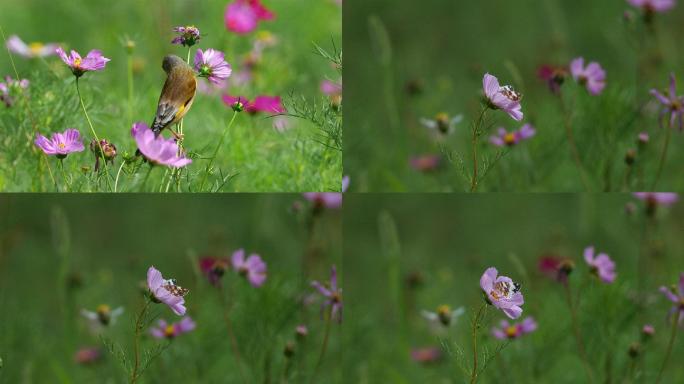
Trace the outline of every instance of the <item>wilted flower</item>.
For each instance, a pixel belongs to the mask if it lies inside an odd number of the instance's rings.
[[[89,71],[98,71],[104,69],[106,64],[111,59],[103,57],[100,50],[91,50],[84,59],[82,58],[78,52],[71,50],[71,54],[68,56],[60,46],[56,50],[63,62],[67,64],[71,69],[73,73],[77,78],[82,76],[85,73]]]
[[[327,287],[317,281],[314,281],[310,284],[315,288],[324,296],[325,300],[321,306],[321,313],[328,307],[331,307],[331,320],[335,318],[338,322],[342,322],[342,289],[338,288],[336,267],[333,265],[331,269],[331,275],[329,283]]]
[[[684,320],[684,273],[681,273],[680,276],[678,287],[673,286],[670,288],[662,286],[658,289],[674,304],[669,312],[669,316],[673,315],[679,311],[679,323],[681,324]]]
[[[113,161],[117,154],[117,150],[115,145],[109,142],[105,139],[101,139],[99,143],[95,140],[91,141],[90,146],[90,150],[94,153],[96,161],[95,163],[94,170],[97,172],[99,169],[100,162],[100,158],[104,157],[106,162],[113,162]]]
[[[567,278],[574,268],[574,263],[571,259],[552,255],[545,255],[540,258],[538,264],[539,270],[550,278],[562,283],[567,282]]]
[[[588,91],[593,95],[597,95],[601,93],[605,87],[606,77],[606,71],[596,62],[592,62],[587,65],[585,69],[584,64],[584,58],[580,57],[573,60],[570,65],[570,70],[573,77],[579,84],[585,86]]]
[[[462,307],[452,310],[450,306],[446,305],[440,305],[435,312],[424,310],[421,311],[422,316],[431,322],[434,323],[440,324],[446,327],[455,324],[455,320],[459,317],[465,313],[465,309]]]
[[[593,246],[590,246],[584,249],[584,259],[591,268],[591,272],[600,278],[604,283],[611,283],[616,279],[615,264],[606,253],[599,253],[595,258],[595,250]]]
[[[677,120],[680,131],[684,128],[684,96],[678,96],[676,93],[676,81],[674,73],[670,73],[670,80],[669,93],[667,97],[655,89],[650,90],[651,95],[657,98],[663,106],[663,108],[659,116],[660,123],[662,127],[663,118],[669,114],[669,118],[668,122],[670,128],[674,128],[675,123]]]
[[[486,301],[490,304],[503,311],[509,318],[514,319],[518,318],[522,313],[522,309],[520,306],[524,304],[523,296],[520,292],[520,284],[514,282],[508,277],[502,276],[498,276],[497,268],[491,267],[485,271],[480,280],[480,286],[486,296]]]
[[[452,134],[455,130],[456,125],[461,122],[463,118],[461,114],[451,117],[445,113],[438,113],[433,119],[423,118],[420,119],[420,123],[425,127],[434,132],[444,135]]]
[[[504,128],[500,127],[497,132],[497,135],[490,137],[490,143],[496,146],[502,147],[505,146],[513,146],[517,144],[521,141],[526,140],[534,136],[536,132],[533,126],[529,124],[524,124],[519,130],[515,131],[507,132]]]
[[[171,43],[185,46],[190,47],[196,44],[200,41],[201,37],[200,32],[198,28],[194,26],[182,26],[173,28],[174,33],[175,32],[179,34],[173,39]]]
[[[137,122],[132,125],[131,134],[136,142],[138,148],[148,161],[154,164],[158,164],[177,168],[184,167],[193,161],[183,156],[178,156],[178,144],[172,139],[166,139],[160,135],[156,137],[154,133],[144,122]]]
[[[521,322],[514,324],[509,323],[507,320],[502,320],[500,323],[499,328],[494,327],[492,330],[492,335],[496,338],[501,340],[508,339],[515,339],[532,332],[537,329],[537,324],[533,317],[527,317]]]
[[[188,290],[177,285],[175,279],[164,279],[160,271],[159,271],[152,266],[148,268],[147,279],[147,285],[152,297],[153,301],[165,304],[171,308],[173,312],[179,316],[183,316],[186,311],[184,296],[188,293]]]
[[[557,94],[560,92],[560,88],[563,83],[568,76],[568,71],[565,67],[561,67],[546,65],[542,65],[538,70],[537,74],[540,79],[546,82],[548,86],[552,93]]]
[[[431,155],[429,154],[427,155],[412,156],[409,160],[409,165],[415,170],[422,172],[428,172],[436,170],[440,166],[441,162],[441,156],[437,155]]]
[[[115,324],[118,317],[123,314],[124,310],[123,307],[119,307],[113,310],[107,305],[102,304],[98,306],[94,312],[84,309],[81,310],[81,315],[87,319],[90,326],[93,331],[98,331],[104,327],[110,326]]]
[[[187,333],[195,329],[196,325],[194,321],[189,317],[185,315],[179,322],[173,323],[167,323],[165,320],[161,319],[158,322],[157,327],[150,327],[150,334],[154,337],[158,339],[173,339],[182,334]]]
[[[267,277],[267,266],[258,254],[252,253],[245,260],[245,253],[244,249],[239,249],[232,254],[231,261],[233,269],[242,276],[246,278],[253,287],[260,287],[264,283]]]
[[[18,54],[24,57],[28,58],[47,57],[56,54],[57,44],[52,43],[44,44],[40,42],[34,42],[27,44],[20,39],[17,35],[12,35],[7,40],[6,46],[10,51]]]
[[[229,266],[229,262],[226,258],[208,257],[204,257],[199,260],[199,266],[201,271],[207,278],[209,282],[213,285],[218,286],[220,279],[225,273]]]
[[[96,347],[82,347],[75,353],[74,357],[74,361],[79,364],[84,365],[94,364],[100,360],[102,356],[101,350]]]
[[[236,0],[227,6],[225,14],[225,25],[228,30],[240,34],[246,34],[254,31],[257,27],[259,21],[266,20],[271,20],[274,18],[274,14],[263,6],[260,2],[260,0]]]
[[[523,120],[523,114],[520,102],[522,98],[522,95],[514,90],[510,85],[500,86],[498,79],[488,73],[486,73],[483,78],[483,89],[489,108],[496,109],[500,109],[507,113],[512,118],[517,121]]]
[[[200,77],[204,77],[214,84],[221,84],[223,80],[229,77],[232,72],[231,66],[225,61],[223,52],[218,51],[210,48],[204,51],[200,49],[197,50],[194,60],[194,66]]]
[[[410,351],[411,359],[419,363],[423,363],[424,364],[437,362],[441,359],[442,355],[440,348],[436,347],[426,347],[422,348],[415,348]]]
[[[38,134],[35,143],[46,155],[55,155],[61,159],[65,158],[68,154],[75,152],[81,152],[84,150],[84,146],[81,140],[79,130],[71,128],[73,129],[68,129],[63,133],[56,133],[52,134],[50,141],[43,135]]]

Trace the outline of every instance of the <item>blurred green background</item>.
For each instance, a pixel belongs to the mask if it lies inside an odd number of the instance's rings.
[[[188,196],[130,195],[116,198],[91,196],[58,196],[53,194],[38,196],[0,196],[0,355],[4,365],[0,369],[0,383],[127,383],[126,375],[116,359],[104,351],[102,360],[90,367],[74,363],[74,353],[82,346],[103,347],[102,341],[90,334],[79,312],[83,307],[93,311],[98,305],[123,306],[125,311],[115,324],[105,331],[104,336],[123,348],[130,356],[133,340],[133,320],[143,303],[139,284],[145,280],[148,267],[153,264],[167,278],[174,278],[191,292],[186,297],[187,312],[197,323],[196,331],[178,336],[151,366],[139,382],[232,383],[242,381],[230,347],[221,305],[216,291],[198,271],[195,262],[201,256],[229,257],[239,247],[260,254],[268,267],[267,281],[261,288],[253,288],[231,270],[222,279],[225,297],[233,304],[230,316],[246,369],[248,382],[280,382],[284,367],[283,350],[286,342],[294,339],[294,327],[302,322],[309,327],[309,336],[295,351],[288,382],[301,382],[309,377],[318,358],[325,325],[319,314],[319,299],[301,313],[298,303],[304,294],[313,293],[310,280],[328,281],[331,264],[336,264],[341,275],[341,214],[335,211],[320,213],[310,235],[302,218],[308,211],[292,212],[292,204],[304,200],[298,195],[234,195],[229,199],[217,196]],[[333,323],[328,349],[318,376],[319,381],[342,383],[341,371],[335,369],[342,353],[339,345],[340,327]],[[152,312],[171,322],[180,320],[165,305],[153,305]],[[302,276],[300,264],[305,251],[313,256],[309,277]],[[145,350],[161,342],[145,337],[141,344]]]
[[[548,194],[410,195],[345,195],[344,239],[345,285],[347,301],[344,362],[345,380],[351,383],[459,383],[468,382],[458,367],[459,350],[465,354],[465,368],[470,369],[472,359],[470,321],[483,301],[479,280],[485,269],[493,265],[501,274],[521,283],[524,297],[523,317],[533,316],[539,324],[538,331],[511,342],[480,376],[483,383],[588,383],[579,358],[562,285],[539,273],[537,263],[542,254],[573,258],[576,265],[569,282],[573,292],[578,295],[579,326],[597,382],[654,382],[671,332],[665,317],[672,304],[656,289],[675,283],[684,269],[684,240],[680,235],[684,227],[681,204],[670,209],[661,209],[656,220],[648,224],[648,235],[642,243],[644,220],[641,203],[633,215],[625,214],[625,203],[635,200],[630,196],[619,194]],[[612,285],[603,284],[590,277],[582,253],[589,244],[608,254],[617,263],[617,279]],[[428,323],[420,314],[421,310],[435,311],[442,304],[465,308],[466,313],[443,335],[432,333]],[[631,364],[626,352],[633,341],[639,341],[641,328],[646,322],[655,325],[656,335],[642,346],[642,357],[635,369],[637,381],[625,380]],[[479,337],[480,346],[492,353],[499,343],[489,335],[491,327],[507,317],[500,311],[490,307]],[[439,347],[444,355],[438,363],[423,365],[411,360],[410,350],[419,347]],[[684,380],[677,356],[684,352],[684,345],[678,337],[663,382],[674,383]],[[642,274],[637,275],[637,257],[642,250],[648,256]],[[633,300],[641,296],[646,304],[640,311]]]
[[[584,191],[581,181],[569,152],[560,105],[536,74],[542,64],[568,65],[574,57],[584,56],[587,61],[597,61],[607,70],[607,87],[599,97],[591,97],[582,88],[576,93],[574,81],[568,79],[562,91],[574,115],[572,127],[584,166],[589,174],[592,191],[631,191],[651,188],[664,138],[663,130],[658,129],[656,104],[648,103],[640,115],[635,113],[637,104],[651,100],[648,89],[668,87],[670,71],[678,76],[680,93],[684,93],[684,60],[679,43],[684,37],[684,8],[681,3],[672,11],[654,16],[654,31],[650,32],[642,25],[640,12],[623,0],[603,1],[584,0],[454,1],[428,0],[398,4],[389,0],[361,1],[350,0],[345,5],[345,45],[347,56],[345,99],[349,102],[345,143],[345,169],[354,179],[353,191],[464,191],[469,185],[459,168],[458,156],[465,159],[466,176],[472,171],[470,123],[478,117],[483,74],[489,72],[523,93],[524,122],[517,123],[501,112],[490,113],[492,127],[481,137],[480,155],[492,160],[496,151],[486,140],[499,125],[511,130],[520,128],[525,121],[537,127],[537,136],[513,148],[494,168],[481,184],[480,191]],[[669,156],[658,187],[662,190],[681,190],[684,173],[681,135],[674,131]],[[440,144],[434,142],[419,122],[420,117],[432,118],[439,112],[464,115],[465,119],[456,129],[456,133]],[[454,157],[450,162],[444,158],[440,170],[424,174],[409,168],[409,158],[414,155],[447,153]],[[647,130],[652,140],[644,151],[639,152],[630,182],[624,183],[626,168],[623,159],[628,148],[636,148],[636,135]],[[626,24],[623,15],[628,10],[633,20]],[[641,81],[636,84],[637,62]],[[408,90],[422,89],[418,96]]]
[[[260,94],[282,97],[284,101],[305,97],[309,103],[325,104],[326,97],[318,89],[323,78],[339,81],[339,73],[330,62],[316,53],[314,43],[329,51],[341,45],[341,9],[333,1],[307,2],[296,0],[263,1],[264,5],[275,13],[275,20],[262,22],[255,33],[239,35],[227,31],[223,20],[228,0],[193,1],[127,0],[106,3],[90,1],[4,0],[0,10],[0,23],[7,37],[16,34],[27,43],[35,41],[60,43],[67,49],[75,49],[84,56],[90,49],[101,49],[104,55],[112,60],[102,72],[87,73],[81,80],[81,89],[98,136],[114,143],[121,154],[135,152],[135,144],[130,135],[132,121],[151,123],[165,76],[160,64],[164,55],[173,54],[186,58],[187,48],[171,44],[174,26],[197,25],[203,36],[198,45],[192,47],[192,58],[197,48],[213,48],[226,52],[226,59],[233,67],[233,78],[245,69],[243,62],[260,32],[270,31],[277,41],[276,45],[265,49],[262,60],[254,70],[253,81],[246,85],[231,87],[228,92],[251,99]],[[214,165],[222,174],[234,176],[220,191],[320,191],[339,190],[342,170],[341,149],[331,148],[323,128],[304,119],[288,118],[289,130],[281,134],[273,128],[273,119],[263,114],[252,118],[243,112],[228,133]],[[6,136],[0,148],[0,189],[11,191],[40,191],[52,188],[43,161],[35,150],[32,120],[43,135],[76,126],[88,139],[91,135],[77,99],[72,75],[58,57],[30,60],[13,55],[20,76],[31,81],[30,91],[32,117],[4,108],[0,109],[0,124]],[[233,112],[221,100],[219,95],[199,94],[184,122],[185,147],[205,158],[210,156]],[[122,44],[126,37],[132,39],[136,45],[133,55],[134,89],[132,116],[129,116],[127,54]],[[93,166],[94,156],[87,151],[72,156],[64,163],[77,179],[82,166]],[[0,58],[0,76],[15,75],[4,46]],[[191,175],[202,174],[207,163],[205,159],[198,159],[188,168]],[[135,184],[143,177],[137,175],[123,180]],[[217,172],[208,181],[218,180]],[[159,181],[162,172],[152,178]]]

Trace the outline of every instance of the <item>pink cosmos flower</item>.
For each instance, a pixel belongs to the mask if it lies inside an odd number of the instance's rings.
[[[537,324],[533,317],[526,317],[523,321],[516,324],[510,324],[507,320],[502,320],[500,323],[499,328],[494,327],[492,330],[492,335],[496,338],[501,340],[510,339],[515,339],[532,332],[537,329]]]
[[[193,26],[182,26],[173,28],[173,31],[179,34],[170,43],[180,45],[190,47],[196,44],[200,41],[201,37],[200,31],[197,27]]]
[[[648,204],[669,206],[677,202],[679,198],[677,193],[657,192],[637,192],[632,195],[641,200],[644,201]]]
[[[423,172],[425,173],[429,172],[434,171],[439,168],[442,159],[440,155],[432,155],[429,154],[425,155],[413,156],[409,158],[409,163],[410,167],[417,171]]]
[[[653,325],[649,324],[645,324],[642,329],[642,334],[647,336],[651,336],[655,334],[655,329]]]
[[[585,69],[584,64],[584,58],[580,57],[573,60],[570,64],[570,71],[573,77],[580,85],[584,85],[592,95],[597,95],[602,92],[606,85],[606,71],[596,62],[592,62],[587,65]]]
[[[150,328],[150,334],[154,337],[158,339],[173,339],[182,334],[190,332],[195,329],[196,325],[194,321],[189,317],[185,315],[179,322],[173,323],[167,323],[164,319],[159,319],[157,327]]]
[[[212,49],[208,49],[204,51],[198,48],[194,60],[194,67],[198,72],[200,77],[205,77],[211,82],[217,85],[221,84],[224,80],[228,78],[232,72],[231,66],[225,61],[223,52]]]
[[[166,139],[160,135],[156,137],[154,133],[144,122],[137,122],[132,125],[131,134],[135,140],[140,151],[150,163],[154,164],[165,165],[171,167],[180,168],[189,164],[193,161],[185,157],[179,157],[177,143],[172,139]]]
[[[442,353],[440,348],[436,347],[425,347],[421,348],[415,348],[411,350],[410,354],[413,361],[424,364],[433,363],[439,361],[442,357]]]
[[[258,96],[252,101],[245,97],[241,96],[233,96],[225,94],[222,98],[224,103],[229,106],[234,107],[237,102],[241,103],[245,111],[253,115],[261,112],[274,115],[285,113],[286,111],[279,96],[270,96],[262,95]]]
[[[234,270],[247,279],[252,286],[259,287],[266,281],[267,275],[267,265],[263,261],[259,255],[254,253],[245,259],[245,252],[243,249],[239,249],[232,254],[231,261]]]
[[[342,93],[342,85],[326,79],[322,81],[320,85],[320,89],[322,93],[328,96],[334,96],[341,95]]]
[[[486,72],[483,79],[483,85],[484,93],[490,108],[495,109],[500,109],[507,113],[512,118],[517,121],[523,120],[523,114],[520,102],[522,95],[514,90],[510,85],[500,86],[498,79]]]
[[[646,132],[642,132],[638,134],[638,142],[642,144],[645,144],[649,142],[650,138],[648,133]]]
[[[263,6],[259,0],[236,0],[227,6],[225,14],[225,25],[228,30],[240,34],[248,34],[256,29],[259,21],[266,20],[271,20],[274,18],[274,14]]]
[[[675,0],[627,0],[628,3],[634,6],[643,10],[648,13],[651,12],[665,12],[675,7]]]
[[[590,246],[584,249],[584,258],[588,265],[590,266],[592,273],[596,274],[604,283],[612,283],[616,277],[615,264],[606,253],[599,253],[595,258],[595,250],[593,246]]]
[[[524,298],[520,291],[520,284],[514,282],[508,277],[502,276],[498,276],[497,268],[491,267],[485,271],[480,280],[480,286],[486,295],[487,302],[497,308],[502,310],[509,318],[514,319],[518,318],[522,313],[522,309],[520,306],[524,304]]]
[[[177,285],[174,279],[164,279],[160,271],[159,271],[152,266],[148,268],[147,277],[147,282],[152,298],[156,302],[163,303],[170,307],[173,312],[179,316],[183,316],[186,311],[184,296],[188,293],[188,290]]]
[[[339,209],[342,205],[343,198],[342,193],[334,192],[308,192],[303,194],[304,198],[312,203],[315,209],[320,209],[324,208],[331,209]]]
[[[71,50],[71,54],[67,55],[61,47],[58,47],[55,52],[60,56],[61,60],[69,66],[76,77],[80,77],[85,73],[89,71],[98,71],[104,69],[106,64],[111,59],[103,57],[100,50],[91,50],[84,59],[82,58],[78,52]]]
[[[572,271],[574,267],[574,264],[571,259],[550,254],[540,257],[538,264],[538,268],[543,274],[556,281],[562,283],[566,283],[569,275]]]
[[[663,118],[669,114],[669,127],[673,128],[678,120],[680,132],[684,127],[684,96],[678,96],[676,93],[676,80],[674,74],[670,73],[670,80],[669,93],[667,97],[654,88],[650,92],[663,106],[662,110],[659,116],[660,123],[662,127]]]
[[[517,131],[508,132],[502,127],[498,129],[497,135],[490,137],[490,143],[494,145],[499,147],[508,146],[513,146],[524,140],[526,140],[534,136],[536,132],[533,126],[529,124],[526,124]]]
[[[218,286],[220,283],[220,279],[225,273],[229,266],[229,261],[225,258],[221,258],[208,256],[206,257],[202,257],[199,261],[199,265],[200,269],[205,276],[208,280],[211,285]]]
[[[52,134],[50,141],[43,135],[38,134],[35,143],[46,155],[55,155],[61,159],[65,158],[68,154],[75,152],[82,152],[85,148],[80,136],[80,132],[76,129],[71,128],[66,130],[64,133],[56,133]]]
[[[336,319],[340,324],[342,320],[342,289],[338,288],[336,267],[333,265],[331,269],[331,275],[329,285],[325,286],[317,281],[313,281],[311,285],[318,290],[321,295],[326,299],[321,307],[321,314],[327,307],[331,307],[331,319]]]
[[[84,365],[88,365],[96,363],[102,358],[102,354],[100,349],[96,347],[82,347],[75,353],[74,357],[74,361],[79,364]]]
[[[684,322],[684,273],[681,273],[680,276],[678,287],[674,287],[670,288],[662,286],[658,289],[674,304],[669,312],[669,316],[673,315],[679,311],[679,323]]]
[[[33,42],[28,45],[15,35],[11,35],[7,40],[6,46],[9,50],[22,56],[28,58],[46,57],[48,56],[55,55],[58,45],[53,43],[44,44],[39,42]]]

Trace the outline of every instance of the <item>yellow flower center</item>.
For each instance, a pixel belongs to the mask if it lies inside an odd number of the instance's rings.
[[[173,325],[166,325],[168,326],[164,329],[164,333],[167,338],[171,338],[174,337],[175,333],[175,330]]]
[[[82,60],[81,58],[75,58],[73,61],[73,66],[78,68],[79,67],[80,67]]]
[[[37,42],[33,42],[28,45],[29,49],[32,53],[37,54],[43,49],[44,45],[43,43]]]
[[[513,133],[507,133],[504,137],[503,139],[505,144],[507,145],[511,145],[515,144],[515,134]]]
[[[446,305],[440,305],[437,309],[437,311],[438,315],[442,316],[449,315],[451,312],[451,310],[450,306]]]
[[[96,312],[100,314],[109,314],[111,310],[109,306],[105,304],[104,304],[97,306]],[[64,145],[61,143],[59,144],[60,148],[64,148]]]
[[[59,149],[65,149],[65,144],[63,143],[59,143],[58,146]]]
[[[517,327],[512,325],[505,329],[505,332],[507,337],[512,338],[516,336],[518,332],[517,331]]]

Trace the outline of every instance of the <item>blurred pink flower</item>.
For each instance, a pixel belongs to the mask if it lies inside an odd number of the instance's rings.
[[[655,329],[653,325],[649,324],[645,324],[642,329],[642,334],[646,335],[651,336],[655,334]]]
[[[342,319],[342,289],[338,287],[336,267],[333,265],[331,269],[331,273],[329,285],[325,286],[317,281],[312,281],[311,286],[317,289],[321,295],[325,298],[325,300],[321,307],[321,314],[327,307],[331,307],[331,320],[336,320],[341,323]]]
[[[679,198],[677,193],[659,192],[637,192],[633,194],[636,198],[646,202],[647,204],[662,205],[668,206],[673,204],[677,202]]]
[[[574,263],[570,259],[553,255],[549,255],[541,256],[538,262],[538,269],[544,274],[555,281],[566,284],[568,275],[571,273],[574,267]]]
[[[498,328],[494,327],[492,330],[492,335],[496,338],[501,340],[508,339],[515,339],[532,332],[537,329],[537,324],[533,317],[526,317],[523,321],[516,324],[510,324],[507,320],[502,320]]]
[[[319,210],[323,208],[332,209],[338,209],[342,206],[343,198],[342,193],[336,192],[308,192],[303,194],[304,198],[312,203],[314,207],[314,210]]]
[[[677,287],[674,286],[670,288],[662,286],[658,289],[674,304],[669,312],[669,316],[673,315],[679,311],[679,323],[684,322],[684,273],[680,274],[679,282]]]
[[[644,144],[649,142],[650,138],[648,133],[646,132],[642,132],[638,134],[638,140],[639,142]]]
[[[409,165],[415,170],[422,172],[428,172],[436,170],[440,166],[441,162],[441,156],[437,155],[431,155],[429,154],[427,155],[412,156],[409,160]]]
[[[223,102],[227,105],[232,107],[238,101],[243,104],[245,111],[253,115],[261,112],[269,114],[281,114],[286,112],[279,96],[271,96],[261,95],[256,97],[253,101],[241,96],[233,96],[225,94],[222,98]]]
[[[320,85],[320,89],[322,93],[328,96],[334,96],[341,95],[342,93],[342,84],[336,83],[327,79],[322,81]]]
[[[179,34],[170,43],[180,45],[190,47],[196,44],[200,41],[201,37],[200,31],[197,27],[193,26],[181,26],[173,28],[174,33],[175,32]]]
[[[235,0],[227,6],[225,13],[225,25],[228,30],[240,34],[246,34],[254,31],[257,27],[259,21],[266,20],[271,20],[274,18],[274,14],[263,6],[259,0]]]
[[[642,9],[646,12],[665,12],[675,7],[675,0],[627,0],[628,3],[634,6]]]
[[[584,58],[580,57],[573,60],[570,64],[570,70],[573,77],[580,85],[586,86],[587,90],[593,95],[597,95],[602,92],[606,85],[606,71],[596,62],[591,62],[584,68]]]
[[[84,145],[80,137],[79,130],[71,128],[66,130],[64,133],[56,133],[52,134],[50,141],[43,135],[38,134],[35,143],[46,155],[55,155],[61,159],[65,158],[68,154],[75,152],[82,152],[84,149]]]
[[[439,361],[442,357],[442,353],[440,348],[436,347],[425,347],[421,348],[415,348],[411,350],[410,354],[413,361],[424,364],[433,363]]]
[[[196,325],[194,321],[189,317],[185,316],[178,322],[170,324],[161,318],[158,322],[157,327],[150,327],[150,334],[154,337],[158,339],[173,339],[182,334],[190,332],[195,329]]]
[[[177,285],[174,279],[164,279],[160,271],[159,271],[152,266],[148,268],[147,277],[147,284],[150,291],[155,302],[163,303],[170,307],[175,314],[182,317],[186,311],[184,296],[188,293],[188,290]]]
[[[663,118],[669,114],[669,127],[673,129],[677,120],[680,131],[684,128],[684,96],[678,96],[676,93],[676,80],[673,72],[670,75],[670,80],[669,93],[667,97],[654,88],[650,92],[663,106],[662,110],[659,116],[659,120],[662,126]]]
[[[560,88],[563,83],[568,76],[568,71],[566,67],[562,67],[549,65],[543,65],[537,70],[537,75],[539,78],[547,83],[547,85],[552,93],[557,94],[560,92]]]
[[[226,79],[231,75],[232,71],[230,64],[225,61],[224,57],[224,53],[210,48],[204,51],[200,49],[197,50],[194,60],[194,66],[200,77],[205,77],[211,82],[217,85],[221,84]]]
[[[60,56],[61,60],[71,68],[72,72],[76,77],[80,77],[85,73],[89,71],[98,71],[103,70],[110,59],[103,56],[100,50],[92,50],[87,54],[85,58],[82,58],[78,52],[71,50],[70,55],[67,55],[61,47],[56,48],[56,53]]]
[[[590,266],[592,273],[596,274],[604,283],[613,283],[616,277],[615,264],[606,253],[599,253],[595,258],[595,250],[593,246],[590,246],[584,249],[584,258],[588,265]]]
[[[267,266],[258,254],[252,253],[245,260],[245,253],[244,249],[238,249],[232,254],[231,261],[233,269],[239,274],[247,279],[252,286],[259,287],[266,281],[267,275]]]
[[[524,304],[524,300],[523,296],[520,292],[520,285],[512,281],[509,277],[503,276],[498,276],[498,272],[496,268],[490,267],[482,275],[480,281],[480,286],[486,295],[488,303],[503,311],[509,318],[514,319],[519,318],[523,311],[520,306]]]
[[[100,349],[96,347],[82,347],[75,353],[74,358],[75,362],[82,365],[86,365],[93,364],[97,362],[102,358],[102,354]]]
[[[137,122],[132,125],[131,134],[136,142],[137,146],[140,151],[150,163],[155,164],[163,165],[176,168],[180,168],[189,164],[193,161],[183,156],[178,156],[178,144],[172,139],[166,139],[160,135],[156,137],[154,133],[144,122]]]
[[[30,58],[45,57],[57,54],[56,50],[59,46],[57,44],[53,43],[44,44],[39,42],[33,42],[28,45],[24,42],[16,35],[12,35],[7,40],[6,46],[10,51],[18,54],[23,57]]]
[[[14,103],[14,95],[24,92],[25,89],[27,89],[30,83],[29,80],[25,79],[18,80],[8,76],[5,77],[5,82],[0,82],[0,99],[9,109]]]
[[[207,278],[210,283],[215,286],[218,286],[220,282],[220,278],[222,277],[229,266],[229,261],[225,258],[207,256],[203,257],[199,260],[199,266],[201,271]]]
[[[517,121],[523,120],[523,113],[521,110],[520,100],[522,99],[522,95],[514,90],[510,85],[500,86],[498,79],[488,73],[486,73],[483,78],[483,88],[485,96],[488,102],[489,107],[493,109],[500,109],[507,113],[512,118]]]
[[[499,128],[496,135],[490,137],[490,143],[496,146],[502,147],[505,146],[513,146],[517,144],[521,141],[526,140],[534,136],[536,132],[533,126],[529,124],[524,124],[520,129],[516,131],[508,132],[503,128]]]

